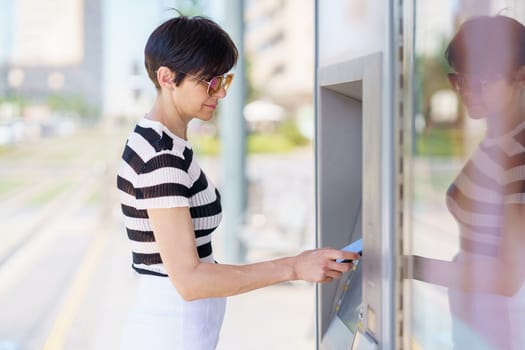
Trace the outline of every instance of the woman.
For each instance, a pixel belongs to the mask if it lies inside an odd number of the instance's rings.
[[[525,323],[525,290],[523,286],[525,274],[525,106],[523,96],[525,85],[525,27],[516,20],[502,16],[489,17],[483,16],[470,19],[463,24],[448,46],[445,57],[455,72],[449,74],[450,83],[457,92],[470,117],[486,120],[487,130],[485,137],[449,188],[447,194],[447,206],[457,222],[460,230],[460,251],[452,263],[414,256],[414,278],[449,287],[449,299],[453,323],[453,341],[456,349],[525,349],[525,344],[523,327]]]
[[[319,249],[307,251],[295,256],[241,266],[217,264],[212,256],[211,233],[219,224],[221,216],[220,194],[199,167],[187,138],[188,123],[194,118],[204,121],[210,120],[232,81],[234,74],[228,73],[236,63],[238,52],[230,37],[214,22],[206,18],[181,16],[169,20],[159,26],[149,37],[145,50],[145,67],[157,90],[157,97],[151,110],[137,125],[127,142],[118,175],[118,185],[127,232],[132,246],[133,268],[140,276],[138,299],[126,323],[121,348],[126,349],[212,349],[216,347],[225,309],[225,297],[242,293],[284,281],[299,280],[314,282],[328,282],[350,269],[352,264],[336,263],[336,259],[356,259],[358,255],[333,249]]]

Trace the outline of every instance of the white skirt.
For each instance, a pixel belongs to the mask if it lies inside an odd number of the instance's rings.
[[[225,311],[226,298],[210,298],[191,301],[185,301],[173,286],[168,278],[145,275],[140,275],[137,297],[124,326],[120,347],[123,350],[145,349],[166,350],[211,350],[216,348]]]

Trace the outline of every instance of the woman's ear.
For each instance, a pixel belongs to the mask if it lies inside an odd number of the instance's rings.
[[[173,81],[175,77],[175,74],[168,67],[162,66],[157,70],[157,80],[161,88],[165,88],[170,89],[174,87],[174,83]]]

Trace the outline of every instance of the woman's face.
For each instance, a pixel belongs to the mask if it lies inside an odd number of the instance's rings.
[[[480,119],[489,116],[503,116],[519,102],[520,91],[514,79],[507,79],[500,75],[488,77],[482,77],[471,75],[465,75],[465,82],[457,90],[462,102],[466,108],[470,117],[474,119]]]
[[[188,119],[196,118],[205,121],[211,120],[216,109],[218,108],[219,100],[226,96],[226,91],[224,88],[220,88],[217,92],[211,96],[208,95],[208,84],[205,82],[194,77],[187,75],[178,87],[177,85],[172,93],[174,105],[180,115]]]

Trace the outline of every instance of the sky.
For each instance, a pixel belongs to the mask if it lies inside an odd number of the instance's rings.
[[[12,4],[13,0],[0,0],[0,60],[0,64],[6,61],[8,53],[10,50],[11,45],[10,34],[7,28],[11,26],[11,22]]]

